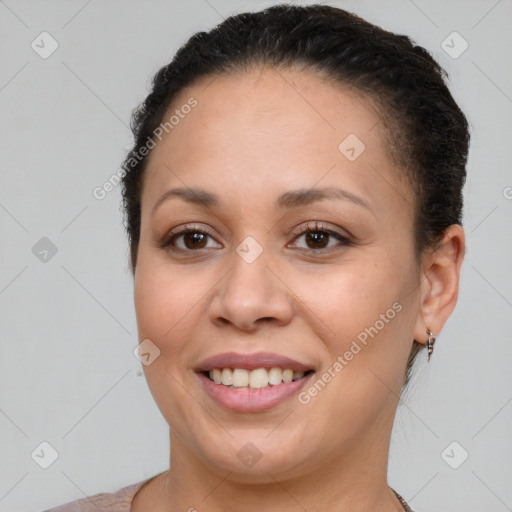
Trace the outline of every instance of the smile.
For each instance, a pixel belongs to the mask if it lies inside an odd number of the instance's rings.
[[[272,368],[261,368],[250,370],[242,368],[216,368],[208,372],[208,378],[217,384],[233,389],[260,389],[292,382],[303,378],[306,373],[310,373],[312,369],[307,372],[297,371],[287,368],[282,368],[274,367]]]
[[[301,390],[315,373],[318,363],[306,362],[301,362],[283,355],[268,352],[246,353],[228,352],[215,355],[204,360],[196,365],[194,371],[209,399],[222,407],[231,411],[242,412],[262,412],[277,406],[289,399]]]

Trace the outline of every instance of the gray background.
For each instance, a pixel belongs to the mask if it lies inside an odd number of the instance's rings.
[[[1,67],[0,73],[1,137],[0,227],[1,231],[0,302],[1,353],[0,362],[0,512],[37,511],[98,492],[111,492],[168,468],[168,429],[140,373],[142,365],[133,354],[137,339],[127,247],[121,219],[119,187],[98,201],[92,193],[116,172],[132,137],[128,128],[130,111],[145,97],[150,78],[195,31],[208,29],[233,12],[258,9],[277,3],[268,1],[193,0],[187,1],[0,1]],[[510,223],[512,204],[511,146],[512,82],[512,2],[508,0],[452,1],[389,0],[324,2],[348,9],[385,28],[409,35],[430,50],[451,75],[452,92],[470,120],[473,136],[466,189],[465,225],[468,245],[458,306],[439,338],[430,366],[421,356],[414,379],[397,415],[390,456],[389,481],[417,511],[512,511],[511,461],[512,457],[511,314],[512,302],[512,249]],[[60,47],[45,60],[30,47],[42,31],[48,31]],[[30,455],[45,440],[58,452],[58,459],[47,469],[42,469]],[[455,60],[440,45],[455,30],[469,43],[469,48]],[[43,263],[32,250],[42,237],[48,237],[58,250]],[[449,44],[460,50],[460,40]],[[470,455],[462,464],[464,449]]]

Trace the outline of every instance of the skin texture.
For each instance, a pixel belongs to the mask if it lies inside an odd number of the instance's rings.
[[[382,123],[369,101],[306,71],[261,69],[237,75],[207,77],[181,93],[173,104],[172,111],[194,96],[199,104],[154,148],[148,163],[142,196],[141,234],[135,278],[134,296],[140,340],[149,339],[161,350],[159,358],[144,369],[149,388],[171,431],[170,469],[144,486],[134,499],[133,510],[174,510],[223,511],[239,503],[245,511],[398,511],[403,509],[387,485],[387,465],[390,435],[412,339],[425,343],[427,327],[438,334],[456,304],[460,267],[464,252],[464,234],[461,226],[451,226],[437,252],[426,251],[419,262],[413,253],[413,193],[387,152]],[[315,397],[305,406],[294,397],[266,412],[245,414],[224,409],[208,397],[193,369],[205,358],[228,351],[247,353],[267,351],[285,355],[315,368],[319,378],[367,327],[373,326],[397,302],[402,307]],[[329,199],[290,209],[278,209],[275,199],[285,191],[329,187],[339,187],[367,201],[369,209],[346,199]],[[162,194],[173,187],[201,188],[219,196],[221,208],[190,204],[179,198],[169,199],[150,212]],[[212,232],[201,250],[181,237],[175,239],[176,251],[158,245],[172,229],[191,225]],[[314,220],[350,239],[348,245],[331,236],[323,252],[295,229],[305,232]],[[337,147],[350,134],[356,134],[367,148],[355,161],[349,161]],[[249,235],[264,249],[250,265],[237,254],[236,247]],[[250,441],[263,455],[253,467],[246,467],[236,455]]]

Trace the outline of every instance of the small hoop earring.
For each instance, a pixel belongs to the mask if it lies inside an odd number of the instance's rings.
[[[428,352],[427,353],[427,360],[429,363],[431,355],[433,352],[434,344],[436,340],[436,338],[432,331],[428,330],[427,328],[426,332],[428,336],[427,347]]]

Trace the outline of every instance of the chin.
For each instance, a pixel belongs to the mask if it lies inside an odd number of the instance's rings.
[[[277,476],[288,478],[300,474],[299,469],[303,469],[304,461],[312,455],[304,452],[304,443],[286,442],[286,436],[275,438],[271,443],[268,437],[268,430],[264,433],[260,430],[255,434],[245,431],[226,440],[215,442],[207,446],[199,447],[196,452],[208,465],[213,467],[223,474],[230,472],[229,480],[242,483],[274,483]]]

